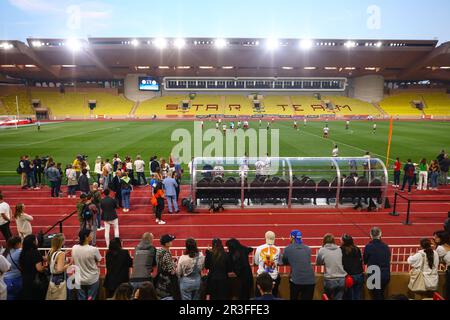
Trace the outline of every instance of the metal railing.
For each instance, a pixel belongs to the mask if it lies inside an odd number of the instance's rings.
[[[58,226],[59,226],[59,233],[63,233],[63,226],[64,222],[79,212],[76,210],[71,213],[67,215],[62,219],[58,220],[55,224],[50,227],[44,232],[43,233],[41,229],[41,233],[43,237],[44,236],[51,232],[52,230]]]
[[[401,273],[410,272],[410,266],[407,261],[408,257],[418,252],[419,247],[414,245],[404,245],[406,246],[397,245],[395,246],[390,246],[391,254],[391,262],[390,264],[391,272]],[[320,246],[311,246],[311,263],[315,273],[324,273],[324,266],[315,266],[316,259]],[[173,247],[170,250],[175,263],[177,262],[179,257],[184,254],[185,248],[179,247]],[[102,259],[99,264],[102,275],[106,272],[106,263],[105,259],[107,248],[99,248]],[[280,274],[289,274],[290,270],[290,266],[280,265],[278,269]],[[254,251],[249,257],[249,262],[252,267],[254,273],[256,273],[257,267],[253,265]],[[133,258],[135,249],[128,247],[123,249],[128,250]],[[206,247],[200,247],[199,250],[204,254],[207,249]],[[71,248],[65,248],[66,251],[70,257]],[[47,252],[49,248],[42,248],[39,250]],[[446,271],[442,265],[439,271]],[[364,248],[360,247],[362,253]],[[282,252],[285,248],[280,248]]]

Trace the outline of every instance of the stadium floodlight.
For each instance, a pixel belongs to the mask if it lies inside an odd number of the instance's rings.
[[[285,70],[292,70],[295,68],[287,66],[283,66],[282,69]]]
[[[344,46],[350,49],[351,48],[353,48],[357,46],[357,43],[354,41],[348,41],[346,42],[345,42]]]
[[[315,70],[318,68],[316,67],[304,67],[304,70]]]
[[[83,46],[81,42],[77,39],[68,39],[66,42],[66,47],[72,51],[73,52],[77,52],[81,50]]]
[[[134,39],[131,41],[131,45],[135,47],[139,46],[140,42],[136,39]]]
[[[222,69],[229,70],[234,69],[234,66],[222,66]]]
[[[215,67],[211,66],[199,66],[199,69],[205,69],[203,70],[212,69]]]
[[[30,64],[26,64],[25,67],[28,68],[36,68],[36,65]]]
[[[450,66],[441,66],[440,69],[447,70],[449,70],[450,68]]]
[[[380,41],[379,41],[374,45],[379,48],[382,47],[383,43]]]
[[[226,47],[228,43],[225,39],[216,39],[214,42],[215,47],[218,49],[222,49]]]
[[[275,50],[279,47],[280,43],[280,41],[278,39],[274,38],[270,38],[266,40],[266,45],[269,50]]]
[[[62,65],[63,68],[73,68],[78,67],[76,65],[72,65],[68,64],[66,65]]]
[[[156,47],[160,49],[162,49],[166,48],[167,44],[167,40],[163,38],[158,38],[153,41],[153,42]]]
[[[33,41],[32,42],[32,46],[35,47],[41,47],[43,44],[41,41],[35,40]]]
[[[3,50],[8,50],[13,48],[13,45],[9,43],[5,42],[0,44],[0,48],[5,49]]]
[[[178,66],[177,69],[179,69],[186,70],[191,68],[191,66]]]
[[[326,67],[323,69],[328,70],[337,70],[337,67]]]
[[[186,40],[184,39],[179,38],[174,41],[174,45],[177,49],[181,49],[185,47],[186,43]]]
[[[304,50],[308,50],[312,48],[313,44],[313,41],[308,39],[304,39],[300,41],[300,48]]]

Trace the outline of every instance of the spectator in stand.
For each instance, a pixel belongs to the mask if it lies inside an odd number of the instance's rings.
[[[67,182],[68,190],[68,198],[76,198],[76,191],[78,184],[78,182],[75,169],[73,169],[72,165],[68,165],[66,171]]]
[[[22,284],[22,278],[21,271],[19,266],[20,262],[20,256],[22,249],[22,239],[19,237],[13,237],[8,240],[6,248],[3,255],[8,261],[11,265],[9,270],[4,274],[4,279],[7,289],[7,300],[11,301],[13,300],[17,300],[21,298]]]
[[[174,170],[174,174],[173,176],[177,184],[176,191],[176,200],[178,203],[179,199],[180,189],[182,176],[183,174],[183,170],[180,163],[178,159],[176,159],[175,162]]]
[[[130,206],[130,199],[132,188],[132,181],[128,175],[128,173],[124,173],[120,180],[120,188],[121,196],[123,203],[123,212],[129,212]]]
[[[84,229],[79,232],[79,238],[80,244],[72,247],[72,256],[74,263],[74,265],[78,267],[80,275],[80,282],[81,288],[77,292],[78,300],[95,300],[97,296],[99,288],[99,271],[98,264],[102,258],[100,254],[99,249],[88,244],[92,241],[92,230]]]
[[[345,289],[345,278],[347,274],[344,269],[343,264],[343,259],[342,250],[336,245],[334,236],[331,234],[326,234],[323,239],[323,245],[321,249],[319,249],[316,260],[316,265],[321,266],[321,265],[325,266],[324,283],[324,290],[328,297],[333,300],[342,300]]]
[[[446,186],[448,183],[448,175],[450,164],[449,154],[445,154],[443,159],[439,162],[439,166],[441,171],[441,184]]]
[[[206,294],[210,296],[210,300],[225,300],[229,299],[229,282],[228,284],[229,275],[232,271],[231,261],[228,254],[225,251],[221,240],[217,238],[212,240],[212,249],[206,251],[205,264],[205,268],[209,271],[208,273],[206,287]]]
[[[107,298],[113,297],[114,293],[121,283],[128,283],[130,279],[129,275],[133,262],[128,250],[122,249],[122,244],[120,238],[115,238],[110,242],[108,250],[106,254],[106,274],[105,279],[103,285],[106,290],[106,294]]]
[[[111,164],[109,159],[105,159],[105,164],[102,170],[103,184],[103,189],[105,190],[109,188],[109,185],[111,181],[111,177],[113,170],[113,168]]]
[[[445,280],[446,278],[445,289],[445,298],[450,301],[450,234],[445,231],[439,231],[434,233],[434,238],[435,246],[441,262],[446,268],[446,275]]]
[[[439,164],[444,158],[446,153],[445,150],[441,150],[440,154],[436,157],[436,159],[438,162]]]
[[[87,169],[82,169],[81,174],[78,180],[79,189],[82,194],[86,194],[86,195],[90,193],[90,190],[89,179],[87,176]]]
[[[59,170],[55,167],[55,163],[50,163],[48,168],[45,173],[45,175],[47,179],[50,183],[51,189],[51,197],[55,197],[58,198],[59,196],[59,190],[58,185],[61,178],[61,176]]]
[[[160,168],[160,165],[158,161],[157,160],[158,158],[155,154],[150,160],[150,166],[149,164],[150,170],[150,174],[152,175],[156,173],[158,168]]]
[[[10,229],[11,211],[9,204],[4,201],[3,198],[3,194],[0,193],[0,230],[4,237],[5,241],[8,241],[12,236]]]
[[[33,160],[34,172],[34,178],[36,182],[38,185],[42,185],[42,174],[44,170],[42,163],[42,159],[38,156],[35,156],[35,159]]]
[[[57,182],[55,193],[57,196],[58,197],[62,196],[61,188],[63,175],[62,167],[62,163],[57,163],[56,168],[58,170],[59,174],[59,178]]]
[[[264,272],[267,272],[272,278],[274,282],[273,291],[273,296],[278,296],[278,290],[281,279],[278,270],[278,266],[280,263],[280,249],[275,245],[275,241],[276,237],[274,232],[268,231],[265,235],[265,243],[257,248],[255,252],[254,259],[254,265],[258,266],[257,274],[259,275]],[[255,290],[256,297],[259,295],[259,290]]]
[[[183,300],[200,300],[201,273],[204,267],[205,259],[202,253],[198,250],[197,243],[194,238],[188,238],[186,241],[186,248],[184,254],[179,258],[177,266],[177,275],[179,278],[181,298]]]
[[[26,206],[22,203],[18,203],[15,208],[14,218],[16,223],[17,229],[19,236],[23,239],[28,235],[32,234],[32,227],[30,222],[33,221],[33,217],[29,215],[24,212]]]
[[[74,160],[72,164],[72,166],[76,173],[76,176],[77,180],[78,180],[81,174],[81,170],[82,157],[81,155],[77,155],[77,156]]]
[[[116,210],[118,207],[117,201],[111,198],[109,189],[104,191],[105,197],[101,200],[100,205],[101,209],[102,219],[104,221],[105,231],[105,238],[106,244],[109,248],[110,236],[110,226],[112,225],[114,229],[114,237],[119,239],[119,229],[118,216]]]
[[[152,275],[153,269],[156,265],[156,249],[153,245],[154,235],[148,232],[144,233],[140,242],[135,249],[132,271],[130,281],[134,288],[137,289],[141,287],[144,283],[148,282],[152,282]]]
[[[229,254],[231,261],[232,270],[235,274],[239,281],[239,300],[249,300],[252,292],[253,286],[253,276],[251,267],[249,261],[249,254],[253,252],[253,248],[244,246],[236,239],[232,238],[225,243],[228,248]]]
[[[151,199],[151,203],[154,209],[156,218],[155,222],[159,224],[160,225],[166,224],[166,222],[162,220],[162,214],[164,210],[164,199],[165,195],[163,190],[162,188],[162,184],[161,182],[157,182],[155,187],[153,187],[153,196]]]
[[[176,273],[176,266],[171,255],[170,250],[172,243],[176,238],[175,236],[167,234],[160,237],[161,248],[157,250],[156,257],[158,272],[157,276],[155,280],[156,284],[155,286],[158,297],[162,300],[179,300],[179,292],[176,292],[179,290],[177,278]]]
[[[440,168],[437,160],[433,160],[431,163],[430,167],[431,179],[431,185],[430,190],[438,190],[438,181],[440,170]]]
[[[260,274],[259,274],[256,279],[256,288],[258,292],[257,297],[253,299],[258,301],[278,300],[282,300],[273,295],[273,289],[274,285],[272,277],[268,274],[269,273],[264,272]]]
[[[64,245],[65,239],[63,234],[57,234],[52,238],[51,243],[51,249],[48,254],[49,266],[50,275],[51,273],[49,288],[47,294],[46,300],[67,300],[66,272],[72,263],[72,259],[66,260],[66,253],[62,249]]]
[[[24,170],[26,175],[27,185],[28,188],[32,188],[36,190],[41,189],[36,186],[36,182],[34,178],[34,175],[33,170],[34,166],[32,162],[30,162],[29,157],[30,156],[26,155],[23,164],[24,162]]]
[[[125,171],[130,179],[132,185],[136,185],[137,184],[134,176],[133,164],[132,159],[128,156],[126,156],[125,161],[125,165],[124,163],[125,169]]]
[[[100,203],[102,198],[100,189],[97,182],[94,182],[92,186],[92,191],[88,194],[90,195],[92,199],[92,203],[96,206],[97,210],[96,219],[96,223],[97,231],[105,230],[103,229],[105,228],[101,227],[101,212]]]
[[[4,281],[4,274],[9,270],[10,270],[11,265],[9,261],[2,255],[0,255],[0,301],[7,300],[7,287]]]
[[[110,185],[110,189],[115,192],[115,199],[120,207],[123,207],[122,196],[121,184],[122,172],[119,170],[118,170]]]
[[[87,195],[81,193],[79,202],[77,202],[76,207],[78,220],[80,225],[80,229],[82,229],[84,224],[85,220],[83,216],[84,212],[87,208],[86,207],[87,199]]]
[[[123,283],[121,284],[120,284],[113,294],[113,296],[114,297],[106,299],[108,300],[125,301],[132,300],[133,294],[133,287],[128,283]]]
[[[291,271],[289,279],[290,287],[290,300],[298,300],[300,295],[300,300],[313,300],[315,285],[315,274],[311,262],[311,251],[310,247],[304,244],[302,238],[302,233],[298,230],[293,230],[290,234],[290,245],[284,249],[284,253],[282,257],[283,265],[288,265],[291,267]]]
[[[99,185],[100,183],[100,179],[102,175],[103,162],[101,156],[98,156],[96,159],[94,170],[94,172],[96,175],[96,181]]]
[[[23,241],[23,245],[19,260],[19,264],[22,275],[23,286],[21,299],[26,300],[44,300],[46,295],[48,284],[42,280],[36,283],[36,279],[39,278],[39,274],[44,275],[45,270],[44,259],[38,250],[36,237],[33,235],[28,235]]]
[[[344,296],[344,300],[363,300],[363,295],[364,273],[362,256],[361,251],[354,243],[353,239],[350,235],[344,234],[342,237],[342,246],[341,244],[342,256],[343,256],[342,261],[345,272],[348,274],[347,277],[351,277],[351,287],[347,287]]]
[[[381,240],[382,234],[381,229],[377,227],[373,227],[370,232],[371,240],[365,247],[363,256],[364,264],[370,267],[374,267],[379,268],[381,273],[380,286],[379,288],[369,289],[370,294],[371,293],[373,300],[384,300],[384,296],[385,290],[390,280],[390,270],[391,252],[389,247]],[[373,273],[367,274],[368,277],[372,277],[375,272],[374,270]],[[373,284],[377,282],[376,281],[371,283]]]
[[[169,165],[164,158],[161,158],[160,161],[160,171],[163,179],[167,178],[169,173],[170,167]]]
[[[145,281],[147,282],[143,282],[140,286],[135,292],[134,296],[134,300],[138,300],[142,301],[147,300],[158,300],[158,298],[153,283],[149,281]]]
[[[117,172],[121,166],[122,161],[119,156],[118,154],[114,154],[113,158],[112,162],[113,160],[113,172]]]
[[[142,159],[140,155],[139,154],[136,158],[135,162],[134,160],[134,165],[136,170],[137,178],[137,184],[140,185],[141,185],[141,177],[144,185],[147,185],[147,181],[145,175],[145,163]]]
[[[428,178],[428,173],[429,167],[425,158],[424,158],[420,161],[419,166],[419,181],[418,185],[417,190],[427,190]]]
[[[420,240],[420,244],[421,250],[415,254],[409,257],[407,261],[411,266],[413,270],[412,270],[410,282],[408,286],[410,290],[414,290],[414,281],[412,275],[417,275],[418,273],[422,273],[425,286],[426,292],[418,292],[414,291],[414,293],[418,293],[421,295],[426,295],[434,292],[438,289],[439,277],[438,271],[439,265],[439,256],[437,252],[432,248],[432,244],[430,240],[425,238]]]
[[[92,195],[90,194],[86,196],[86,201],[82,210],[81,220],[82,220],[82,228],[91,230],[93,232],[92,241],[92,245],[95,246],[96,244],[97,221],[97,217],[100,213],[99,214],[98,208],[92,201]]]
[[[400,191],[404,191],[407,182],[408,184],[408,193],[411,193],[412,183],[413,185],[413,180],[415,172],[415,168],[413,164],[412,163],[411,159],[408,159],[403,169],[404,173],[403,182],[402,187]]]
[[[172,214],[174,208],[175,212],[175,213],[179,213],[179,210],[178,205],[176,199],[176,189],[178,186],[178,184],[174,178],[175,174],[174,172],[171,177],[167,177],[162,181],[165,193],[167,200],[169,213]],[[172,206],[173,203],[173,208]]]
[[[21,176],[21,187],[22,189],[26,189],[27,187],[27,179],[25,171],[25,156],[21,156],[20,159],[19,164],[17,170],[17,174],[18,172]]]
[[[394,182],[393,186],[394,188],[398,188],[400,187],[400,183],[401,167],[401,163],[399,158],[397,156],[396,161],[393,167],[394,169]]]

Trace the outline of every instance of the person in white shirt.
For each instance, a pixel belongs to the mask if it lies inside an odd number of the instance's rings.
[[[4,274],[8,271],[9,271],[11,267],[11,263],[0,253],[0,301],[4,301],[7,300],[7,287],[4,281]]]
[[[176,272],[177,275],[180,280],[180,286],[181,296],[182,300],[199,300],[200,296],[199,297],[201,282],[201,272],[204,267],[205,258],[202,253],[198,250],[196,241],[192,238],[186,239],[186,249],[185,254],[179,257]]]
[[[324,127],[323,130],[323,138],[328,138],[329,133],[329,129],[328,127]]]
[[[77,267],[75,272],[80,272],[80,281],[81,289],[77,291],[78,300],[95,300],[97,296],[99,288],[99,276],[100,274],[98,264],[102,258],[98,248],[89,245],[93,238],[91,230],[82,229],[79,234],[80,244],[72,247],[72,256],[74,264]]]
[[[224,177],[224,167],[223,167],[221,162],[219,161],[217,161],[216,164],[213,169],[213,176],[216,177]]]
[[[446,272],[446,277],[445,292],[444,296],[448,301],[450,298],[450,235],[445,231],[439,231],[434,234],[433,238],[436,248],[436,252],[438,253],[441,263],[445,266]]]
[[[409,257],[407,261],[411,266],[413,268],[413,272],[422,272],[424,277],[425,287],[427,291],[435,292],[438,288],[439,276],[438,272],[439,264],[439,256],[437,252],[432,249],[431,242],[429,239],[421,239],[420,244],[421,249],[415,254]],[[412,290],[412,283],[411,281],[408,287]]]
[[[274,281],[274,285],[272,293],[275,297],[278,295],[278,290],[281,279],[278,271],[278,267],[280,263],[280,249],[274,245],[276,237],[274,232],[268,231],[265,236],[266,243],[258,247],[255,252],[254,259],[254,265],[258,266],[257,275],[259,275],[265,272],[269,274]],[[259,290],[255,290],[257,297]]]
[[[215,126],[218,131],[219,128],[219,122],[216,122]]]
[[[346,122],[346,130],[350,129],[349,128],[350,122],[348,119]]]
[[[373,125],[373,132],[371,133],[375,134],[376,133],[377,125],[375,122]]]
[[[137,182],[140,186],[141,177],[143,179],[144,183],[144,185],[147,185],[147,183],[145,175],[145,163],[142,159],[140,155],[138,155],[135,160],[134,165],[136,169],[137,177]]]
[[[258,159],[255,163],[256,179],[258,179],[264,176],[264,170],[266,165],[265,162],[260,159]]]
[[[10,207],[8,203],[4,202],[3,198],[3,194],[0,193],[0,231],[3,235],[5,241],[9,240],[12,236],[10,229],[11,211]]]
[[[95,175],[96,173],[97,179],[96,183],[100,183],[100,179],[101,177],[103,164],[101,156],[98,156],[96,159],[94,170]]]
[[[244,121],[243,123],[243,127],[244,129],[248,129],[249,125],[248,121]]]
[[[32,234],[32,227],[30,222],[33,221],[33,217],[29,215],[24,212],[25,206],[23,203],[19,203],[17,204],[16,204],[14,216],[16,223],[17,229],[19,236],[23,239],[28,235]]]
[[[237,128],[240,129],[241,127],[241,123],[242,125],[241,121],[238,121],[237,124]]]
[[[306,127],[307,121],[306,117],[305,119],[304,117],[304,127]]]
[[[335,145],[332,151],[332,157],[338,157],[339,151],[338,147],[339,146]]]
[[[227,127],[226,124],[223,124],[222,129],[223,133],[226,134]]]

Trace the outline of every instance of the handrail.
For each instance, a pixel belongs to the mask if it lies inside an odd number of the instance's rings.
[[[59,225],[60,233],[63,233],[63,223],[70,218],[75,214],[79,212],[76,210],[74,211],[57,222],[52,226],[50,228],[49,227],[45,233],[42,233],[42,236],[44,236],[46,235],[56,227]]]

